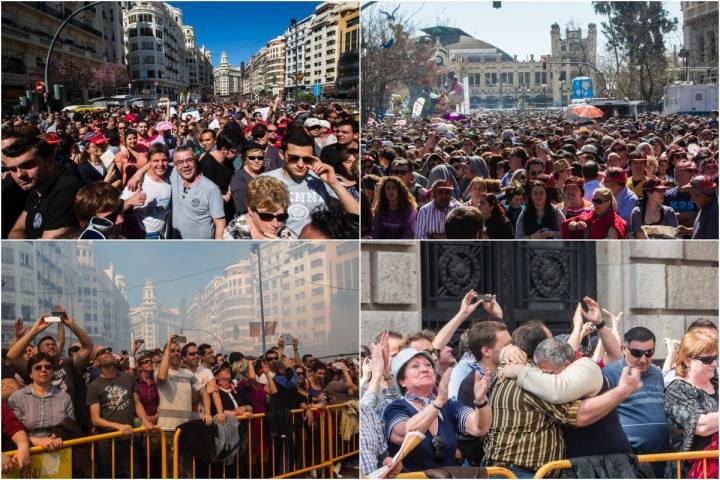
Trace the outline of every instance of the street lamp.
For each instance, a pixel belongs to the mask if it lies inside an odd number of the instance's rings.
[[[49,69],[51,57],[56,43],[60,34],[68,23],[79,13],[88,9],[104,3],[100,1],[92,2],[75,10],[69,17],[65,19],[56,32],[50,44],[46,58],[45,64],[44,75],[46,90],[45,94],[49,97],[50,96]],[[48,111],[52,111],[48,101]]]
[[[262,279],[261,256],[259,245],[256,243],[251,246],[250,251],[257,256],[258,272],[259,295],[260,297],[260,312],[261,328],[262,350],[263,355],[267,350],[266,347],[265,328],[264,309],[264,305],[262,283]]]

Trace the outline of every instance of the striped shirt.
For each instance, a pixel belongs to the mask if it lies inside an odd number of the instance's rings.
[[[53,384],[45,397],[40,397],[33,389],[31,384],[11,394],[8,402],[15,415],[19,419],[30,436],[37,437],[48,437],[52,432],[52,428],[60,424],[67,418],[75,419],[73,404],[69,395]]]
[[[631,225],[631,220],[632,212],[638,203],[638,197],[626,187],[615,195],[617,205],[616,212],[625,220],[626,224]]]
[[[544,401],[520,388],[515,379],[505,379],[498,382],[494,387],[490,398],[492,414],[492,425],[484,443],[485,457],[488,461],[488,465],[507,467],[511,465],[533,472],[548,462],[563,459],[565,454],[565,441],[560,425],[574,425],[581,400],[562,404],[553,404]]]
[[[455,208],[461,205],[456,199],[451,198],[449,206],[442,210],[436,208],[434,200],[422,206],[419,210],[416,218],[415,227],[415,239],[445,238],[445,221],[450,212]]]

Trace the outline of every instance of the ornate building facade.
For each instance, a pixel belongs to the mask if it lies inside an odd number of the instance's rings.
[[[434,88],[443,90],[448,82],[448,73],[453,72],[459,80],[468,79],[470,108],[517,108],[563,106],[569,103],[572,78],[579,76],[590,76],[598,90],[595,68],[597,45],[597,33],[595,24],[589,24],[586,37],[582,36],[582,29],[566,29],[565,38],[561,36],[559,24],[552,24],[551,29],[551,53],[537,58],[533,55],[525,59],[519,59],[486,42],[472,37],[462,30],[454,27],[437,26],[422,29],[428,39],[435,44],[435,62],[439,72]]]
[[[157,348],[162,348],[171,334],[180,334],[183,324],[183,312],[178,308],[163,307],[159,302],[156,296],[154,282],[146,279],[143,289],[143,300],[139,306],[130,309],[130,315],[132,326],[132,339],[144,339],[144,348],[150,349]]]
[[[684,48],[689,52],[688,65],[691,70],[689,79],[701,84],[718,82],[718,41],[718,1],[682,1],[681,6],[683,14],[683,38]]]

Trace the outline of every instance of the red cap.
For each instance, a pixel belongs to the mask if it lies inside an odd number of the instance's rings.
[[[552,175],[546,174],[540,174],[536,179],[544,183],[547,188],[556,188],[556,183],[555,179]]]
[[[704,175],[699,175],[692,178],[689,183],[680,188],[688,188],[698,190],[709,190],[716,189],[717,185],[710,176]]]
[[[90,143],[97,145],[103,145],[107,143],[108,139],[101,134],[96,134],[90,141]]]
[[[675,171],[683,171],[685,170],[698,171],[698,169],[697,165],[693,162],[688,160],[689,161],[683,161],[678,163],[675,167]]]
[[[60,143],[60,139],[57,134],[57,133],[53,132],[48,134],[44,134],[42,137],[45,142],[52,145],[56,145]]]
[[[625,184],[627,180],[627,176],[626,172],[622,169],[618,167],[611,167],[606,170],[605,175],[605,184],[609,181],[614,182]]]
[[[647,179],[643,185],[643,191],[660,190],[666,190],[671,188],[663,183],[658,177],[654,176]]]

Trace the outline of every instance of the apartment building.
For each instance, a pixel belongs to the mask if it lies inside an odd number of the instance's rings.
[[[38,242],[22,241],[2,245],[2,346],[7,346],[11,342],[14,329],[13,324],[16,318],[22,317],[27,324],[31,324],[40,316],[53,311],[55,305],[63,306],[96,343],[107,345],[117,349],[128,349],[130,344],[130,321],[128,311],[126,278],[111,265],[104,269],[97,268],[92,242]],[[73,335],[67,331],[66,347],[74,340]]]

